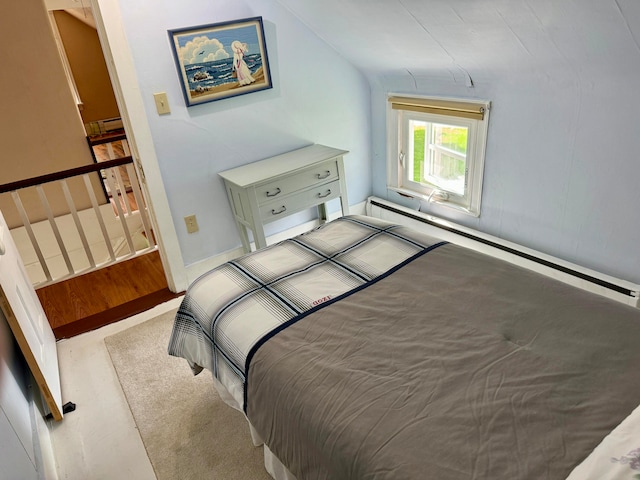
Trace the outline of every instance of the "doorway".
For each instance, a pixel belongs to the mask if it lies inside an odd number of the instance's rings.
[[[147,235],[149,241],[158,244],[159,249],[124,261],[120,261],[99,270],[70,278],[38,289],[38,293],[57,338],[68,337],[125,318],[176,296],[175,291],[179,291],[170,274],[164,267],[161,237],[155,234],[157,224],[151,214],[153,227],[152,235]],[[96,162],[110,158],[132,155],[129,145],[132,141],[125,132],[126,118],[121,114],[117,97],[117,86],[106,64],[104,53],[109,48],[104,48],[98,34],[97,26],[90,7],[75,8],[76,2],[67,9],[59,10],[60,2],[56,1],[56,10],[48,11],[63,63],[67,72],[68,80],[87,134],[87,147]],[[122,166],[123,174],[110,175],[102,178],[105,196],[122,213],[120,201],[114,200],[113,191],[122,187],[123,197],[131,196],[131,177]],[[102,141],[112,136],[118,137],[115,144]],[[135,159],[136,171],[141,173],[142,165]],[[145,202],[150,198],[141,184]]]
[[[156,237],[159,252],[169,288],[173,292],[182,292],[187,288],[189,281],[187,269],[184,263],[177,234],[159,166],[142,95],[140,90],[129,43],[124,32],[124,27],[117,0],[90,0],[98,34],[124,125],[126,130],[137,169],[144,179],[143,183]]]

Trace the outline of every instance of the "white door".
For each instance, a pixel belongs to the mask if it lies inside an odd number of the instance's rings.
[[[63,414],[59,370],[55,337],[34,289],[30,282],[6,223],[0,212],[0,306],[34,377],[39,386],[55,420],[62,420]]]

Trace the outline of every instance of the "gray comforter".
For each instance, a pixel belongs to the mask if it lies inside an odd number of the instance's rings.
[[[300,480],[311,479],[564,479],[583,458],[640,403],[640,311],[576,289],[528,271],[454,245],[444,245],[411,262],[392,275],[300,319],[262,344],[249,357],[247,384],[247,416],[270,448]]]

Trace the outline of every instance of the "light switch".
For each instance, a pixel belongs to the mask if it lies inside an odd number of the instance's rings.
[[[163,92],[159,93],[155,93],[154,98],[156,106],[157,111],[159,115],[166,114],[170,113],[170,108],[168,103],[168,99],[166,93]]]

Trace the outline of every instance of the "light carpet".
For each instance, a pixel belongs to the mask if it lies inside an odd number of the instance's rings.
[[[254,447],[249,434],[248,425],[242,414],[223,403],[215,390],[210,372],[205,371],[194,377],[185,360],[169,356],[167,351],[175,310],[164,314],[104,339],[118,377],[158,480],[216,479],[223,480],[271,480],[264,468],[262,447]]]

